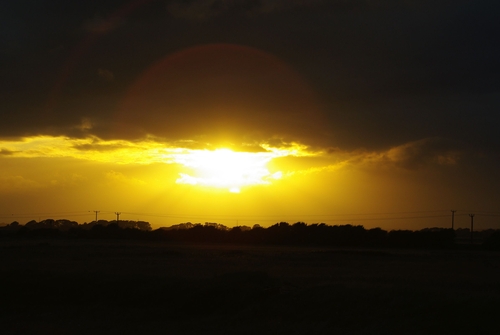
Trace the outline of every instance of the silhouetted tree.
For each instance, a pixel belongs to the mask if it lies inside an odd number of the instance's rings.
[[[387,241],[388,232],[377,227],[378,228],[374,228],[370,229],[366,232],[366,236],[365,241],[366,245],[372,247],[381,247],[386,245]]]
[[[3,229],[7,230],[16,231],[22,227],[19,223],[18,221],[14,221],[9,224],[3,227]]]

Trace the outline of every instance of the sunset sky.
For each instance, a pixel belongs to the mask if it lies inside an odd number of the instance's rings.
[[[239,0],[103,0],[98,2],[78,0],[6,0],[0,6],[0,224],[62,217],[83,223],[98,219],[113,220],[120,211],[120,219],[149,221],[154,228],[185,222],[216,222],[230,226],[259,224],[266,227],[280,221],[337,224],[351,224],[388,229],[415,229],[451,226],[451,210],[456,210],[455,228],[468,228],[472,212],[476,229],[500,228],[500,42],[500,2],[491,0]]]

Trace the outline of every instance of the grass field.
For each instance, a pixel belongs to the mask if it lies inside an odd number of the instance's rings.
[[[379,250],[194,245],[176,245],[122,241],[60,240],[0,240],[0,333],[5,334],[500,334],[500,254],[481,251]]]

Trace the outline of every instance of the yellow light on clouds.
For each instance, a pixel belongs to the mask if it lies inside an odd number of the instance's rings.
[[[270,171],[267,165],[274,158],[290,156],[300,157],[314,155],[307,152],[307,147],[294,143],[281,147],[273,147],[267,144],[259,144],[263,151],[257,152],[247,152],[235,151],[225,148],[211,150],[189,149],[166,143],[153,138],[139,141],[111,140],[107,141],[94,137],[79,139],[74,139],[66,137],[40,136],[35,136],[12,140],[0,140],[0,149],[6,157],[37,158],[63,157],[102,163],[112,163],[122,165],[144,165],[157,163],[170,164],[178,164],[181,168],[176,183],[223,189],[227,189],[231,192],[238,193],[244,187],[269,184],[274,180],[281,179],[284,174],[280,171]]]
[[[181,152],[185,149],[167,147],[163,144],[152,139],[150,140],[137,141],[113,140],[105,141],[95,137],[80,139],[76,139],[59,136],[34,136],[8,141],[0,141],[0,150],[7,152],[13,157],[33,158],[40,157],[61,157],[72,158],[105,163],[132,164],[173,163],[171,154]]]

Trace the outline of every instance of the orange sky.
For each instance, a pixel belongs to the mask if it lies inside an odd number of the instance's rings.
[[[243,10],[230,1],[215,1],[225,6],[214,7],[209,0],[198,0],[185,4],[171,0],[166,7],[153,0],[143,2],[131,1],[119,7],[105,0],[101,5],[104,16],[92,16],[93,9],[78,1],[67,9],[67,20],[44,9],[36,20],[18,11],[20,22],[26,22],[26,32],[12,23],[8,45],[0,56],[6,66],[0,99],[0,223],[58,218],[72,219],[81,223],[94,220],[96,210],[100,219],[113,220],[119,211],[123,220],[148,220],[154,228],[184,222],[216,222],[230,226],[260,224],[266,227],[280,221],[359,225],[389,229],[414,229],[451,226],[451,209],[456,210],[455,227],[469,227],[469,214],[474,212],[476,229],[500,228],[500,202],[498,122],[498,88],[490,79],[495,70],[481,56],[484,48],[494,48],[488,42],[489,12],[485,6],[469,12],[466,8],[428,2],[380,5],[340,8],[332,2],[261,2]],[[441,27],[442,19],[454,27],[458,16],[462,22],[483,22],[467,31],[475,37],[473,44],[465,34],[456,45],[456,31]],[[451,7],[461,15],[449,16]],[[468,46],[466,54],[461,51],[465,42]],[[28,38],[37,31],[37,39]]]
[[[455,192],[464,189],[464,185],[455,185],[460,162],[453,151],[445,157],[441,155],[413,169],[406,168],[409,159],[403,154],[432,144],[432,142],[413,143],[384,152],[370,152],[312,151],[306,147],[292,146],[273,154],[263,149],[259,152],[241,152],[233,158],[228,150],[220,168],[224,173],[217,176],[219,155],[217,151],[167,148],[164,143],[152,141],[139,142],[90,140],[73,140],[59,136],[5,141],[0,144],[12,154],[1,156],[3,172],[0,194],[2,198],[3,222],[38,220],[48,218],[67,218],[83,223],[95,219],[93,210],[100,210],[99,218],[111,220],[117,216],[113,212],[121,212],[121,219],[149,221],[155,227],[183,222],[216,222],[231,226],[260,224],[266,227],[279,221],[338,224],[361,224],[368,228],[380,226],[386,229],[414,229],[432,226],[447,227],[451,219],[448,208],[458,209],[455,226],[468,227],[468,208],[494,208],[495,204],[473,195],[477,186],[488,192],[488,185],[465,185],[471,195]],[[238,162],[232,169],[243,168],[254,160],[259,157],[255,162],[264,172],[240,181],[238,173],[225,184],[225,166]],[[477,227],[489,227],[495,224],[490,216],[481,216],[482,211],[476,219]],[[207,157],[214,157],[214,163],[205,171]],[[202,152],[202,167],[193,164]],[[182,176],[191,176],[187,183]],[[220,178],[211,183],[209,178]],[[248,155],[247,161],[240,156]]]

